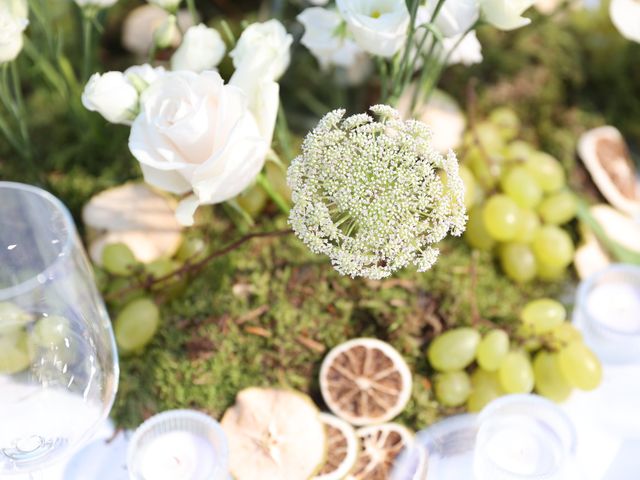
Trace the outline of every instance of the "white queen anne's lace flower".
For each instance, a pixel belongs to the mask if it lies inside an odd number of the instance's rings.
[[[436,152],[431,145],[431,133],[426,125],[416,120],[401,121],[398,111],[388,106],[379,105],[371,108],[377,120],[364,113],[344,119],[344,110],[331,111],[306,138],[302,147],[302,154],[293,161],[288,173],[288,180],[294,205],[289,218],[291,226],[304,243],[315,253],[328,255],[337,271],[345,275],[381,279],[410,264],[415,265],[419,271],[427,271],[435,262],[439,252],[435,245],[449,233],[460,235],[465,227],[464,188],[458,172],[458,164],[454,153],[450,152],[446,157]]]

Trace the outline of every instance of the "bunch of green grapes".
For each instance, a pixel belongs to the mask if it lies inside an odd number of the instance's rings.
[[[574,388],[585,390],[595,389],[601,382],[602,368],[598,358],[583,342],[580,332],[570,323],[566,321],[567,313],[563,305],[554,300],[545,298],[529,302],[521,312],[519,325],[511,333],[499,328],[488,329],[482,336],[476,329],[465,327],[449,330],[434,339],[427,350],[427,357],[431,365],[437,372],[434,383],[436,399],[445,407],[458,407],[465,405],[470,412],[477,412],[493,399],[506,394],[534,392],[558,402],[564,401]]]
[[[515,139],[520,129],[520,123],[514,112],[506,108],[500,108],[492,112],[488,120],[480,123],[470,132],[465,133],[465,152],[460,172],[466,188],[465,203],[469,213],[469,220],[464,238],[471,247],[495,252],[505,274],[514,281],[524,283],[534,279],[555,280],[562,277],[573,260],[575,248],[570,235],[562,227],[576,216],[577,200],[566,184],[565,173],[560,163],[549,154],[539,151],[524,141]]]

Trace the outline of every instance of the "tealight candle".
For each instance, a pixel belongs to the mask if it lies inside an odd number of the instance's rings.
[[[228,478],[228,451],[224,433],[216,421],[199,412],[184,410],[175,410],[156,415],[140,426],[132,438],[129,449],[128,466],[131,480],[221,480]]]
[[[576,308],[574,312],[574,324],[583,331],[585,341],[605,363],[640,363],[640,267],[629,265],[613,265],[597,273],[581,283],[578,291]]]

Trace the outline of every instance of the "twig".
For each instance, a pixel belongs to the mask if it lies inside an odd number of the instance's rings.
[[[193,263],[188,260],[184,265],[173,271],[165,275],[159,277],[149,276],[144,280],[135,285],[131,285],[105,296],[107,300],[114,299],[131,292],[141,289],[149,289],[155,285],[160,284],[176,277],[186,276],[188,274],[197,272],[207,265],[211,261],[216,258],[223,256],[238,248],[249,241],[256,238],[278,237],[292,234],[293,230],[283,230],[279,231],[251,233],[244,236],[220,250],[215,251],[198,261]]]

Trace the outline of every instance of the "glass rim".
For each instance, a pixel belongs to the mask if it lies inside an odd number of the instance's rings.
[[[41,188],[17,182],[5,181],[0,181],[0,190],[12,190],[28,193],[40,198],[51,205],[55,210],[59,211],[62,215],[67,231],[61,253],[41,271],[36,275],[20,283],[4,288],[0,288],[0,301],[4,301],[17,297],[37,288],[46,283],[49,277],[48,273],[54,270],[59,263],[64,259],[69,257],[76,228],[75,224],[70,212],[61,200],[49,192]],[[43,283],[38,279],[43,274],[47,280]]]
[[[606,334],[627,339],[631,336],[631,340],[640,339],[640,329],[633,331],[620,330],[604,324],[591,315],[587,308],[587,296],[594,286],[606,275],[612,273],[629,273],[637,277],[640,285],[640,266],[622,263],[613,263],[598,271],[581,281],[578,287],[576,298],[576,307],[585,318],[589,327],[594,327],[598,330]]]

